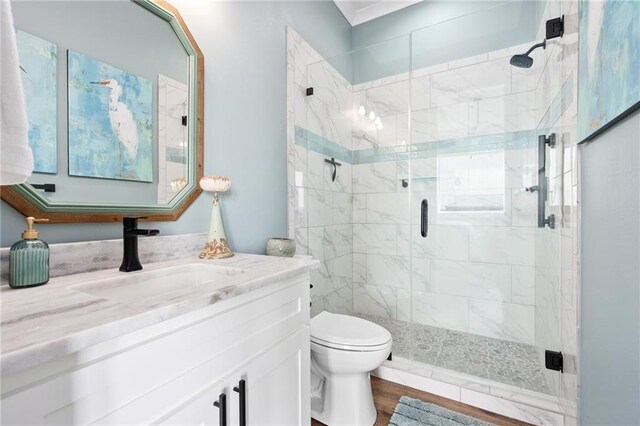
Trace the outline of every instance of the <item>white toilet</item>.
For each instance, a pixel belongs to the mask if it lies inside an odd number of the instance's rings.
[[[374,424],[377,417],[372,395],[369,373],[381,365],[390,353],[392,345],[391,334],[384,328],[367,320],[346,315],[334,314],[325,311],[311,319],[311,375],[312,391],[311,412],[314,419],[328,425],[370,426]]]

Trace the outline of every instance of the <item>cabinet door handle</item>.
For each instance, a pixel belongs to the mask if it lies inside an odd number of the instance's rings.
[[[426,239],[428,232],[428,201],[427,199],[423,199],[421,203],[421,236]]]
[[[213,403],[213,405],[219,409],[219,426],[226,426],[227,424],[226,405],[226,395],[225,393],[221,393],[218,400]]]
[[[238,386],[234,387],[233,390],[239,393],[239,426],[246,426],[246,382],[243,378],[239,382]]]

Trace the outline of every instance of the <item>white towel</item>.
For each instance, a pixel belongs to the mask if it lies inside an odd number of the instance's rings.
[[[28,144],[28,124],[19,65],[19,61],[10,2],[6,0],[0,0],[0,118],[0,185],[6,185],[22,183],[30,176],[34,168],[32,152]]]

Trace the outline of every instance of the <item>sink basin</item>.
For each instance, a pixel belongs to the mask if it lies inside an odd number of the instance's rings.
[[[123,273],[121,277],[97,280],[71,287],[72,289],[98,297],[126,304],[138,302],[142,302],[146,299],[163,297],[163,299],[172,300],[172,296],[177,296],[189,293],[205,286],[209,289],[221,288],[227,285],[230,277],[243,273],[244,269],[217,265],[208,265],[200,263],[192,263],[153,270],[128,273]]]

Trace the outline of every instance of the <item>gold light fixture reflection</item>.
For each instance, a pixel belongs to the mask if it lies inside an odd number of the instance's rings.
[[[186,177],[179,177],[181,178],[177,178],[170,181],[170,186],[171,190],[175,193],[177,193],[181,190],[187,185],[187,181]]]

